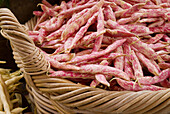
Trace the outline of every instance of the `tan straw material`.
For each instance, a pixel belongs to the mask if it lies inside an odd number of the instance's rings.
[[[170,113],[170,89],[155,91],[141,91],[137,92],[127,91],[109,91],[90,87],[79,84],[74,83],[68,80],[59,78],[49,78],[46,74],[50,68],[49,62],[45,60],[43,55],[33,42],[28,36],[26,31],[27,29],[32,30],[36,23],[36,18],[33,18],[25,24],[26,27],[20,24],[10,10],[3,7],[0,11],[0,25],[2,29],[1,32],[4,37],[10,40],[11,46],[13,50],[13,54],[17,64],[20,69],[24,72],[27,85],[27,89],[30,94],[30,98],[32,102],[36,107],[37,113],[41,114],[62,113],[60,114],[79,113],[102,114],[104,113],[109,114],[113,113],[132,114],[143,114],[141,113],[150,114],[154,113],[157,114],[166,114]]]

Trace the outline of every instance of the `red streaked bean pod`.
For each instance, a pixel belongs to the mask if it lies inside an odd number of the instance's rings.
[[[104,16],[101,8],[100,7],[99,12],[97,20],[98,24],[97,25],[97,32],[103,31],[104,29]],[[98,51],[100,49],[102,42],[103,38],[103,34],[101,35],[95,39],[95,43],[93,48],[93,52]]]
[[[67,28],[62,32],[61,39],[61,40],[65,40],[66,39],[70,36],[76,31],[83,25],[85,24],[92,15],[100,9],[100,7],[102,7],[104,3],[104,0],[100,0],[99,2],[90,9],[84,14],[74,22],[69,25],[69,27],[65,27]]]
[[[47,36],[46,37],[47,40],[50,41],[56,39],[60,36],[61,36],[62,32],[66,27],[66,25],[63,25],[61,28],[56,31],[53,32]]]
[[[137,78],[137,79],[144,76],[143,73],[142,67],[139,61],[139,60],[136,55],[134,51],[132,49],[131,51],[130,60],[132,64],[132,66],[134,73],[135,78]]]
[[[130,33],[130,32],[118,29],[110,30],[112,29],[106,29],[106,32],[109,36],[114,37],[132,37],[136,35],[132,33]]]
[[[68,62],[71,63],[75,63],[80,62],[86,60],[90,60],[104,55],[112,51],[118,47],[119,46],[123,44],[126,40],[124,39],[120,40],[115,41],[113,44],[112,44],[108,46],[105,50],[98,52],[94,52],[90,54],[88,54],[81,56],[77,56],[70,61]]]
[[[60,54],[52,55],[51,57],[56,60],[60,62],[65,62],[70,60],[76,55],[73,53],[69,53],[71,54]]]
[[[43,4],[40,4],[41,8],[46,14],[50,16],[54,16],[54,17],[59,13],[55,11],[51,8],[50,8]]]
[[[161,86],[168,88],[170,88],[170,81],[168,81],[167,79],[165,80],[161,82],[160,81]]]
[[[111,5],[109,5],[105,7],[103,13],[104,11],[104,13],[106,20],[110,20],[109,19],[113,21],[116,21],[115,13],[113,12],[111,7],[109,6]]]
[[[79,73],[71,71],[50,71],[51,74],[48,75],[51,77],[55,77],[68,78],[75,78],[88,79],[95,79],[95,76],[91,74]]]
[[[166,69],[170,68],[170,63],[158,63],[159,67],[162,69]]]
[[[151,62],[151,61],[142,54],[138,52],[136,52],[136,54],[138,58],[148,69],[151,73],[157,76],[159,75],[159,71],[157,69]]]
[[[114,63],[114,67],[123,71],[124,65],[124,56],[120,56],[120,57],[115,58]],[[124,47],[120,46],[116,48],[115,53],[122,53],[123,55],[123,48]]]
[[[45,54],[44,54],[46,59],[47,59],[52,67],[58,69],[67,70],[71,70],[75,71],[80,70],[80,68],[74,65],[71,65],[58,62],[58,61],[51,57]]]
[[[95,13],[87,22],[85,26],[81,27],[80,29],[76,34],[70,46],[71,47],[68,47],[67,51],[68,49],[68,51],[72,49],[73,45],[74,47],[80,38],[81,39],[89,27],[90,25],[94,23],[97,17],[98,13]]]
[[[107,1],[114,2],[118,5],[119,5],[124,9],[128,9],[132,7],[132,5],[122,0],[109,0]]]
[[[160,74],[159,76],[153,76],[155,77],[149,76],[147,76],[140,78],[139,77],[137,81],[141,84],[148,85],[150,85],[161,82],[169,77],[170,77],[170,67],[169,69],[163,70]]]
[[[43,14],[43,12],[41,11],[33,11],[33,15],[38,16],[42,16]]]
[[[140,10],[145,4],[146,3],[139,3],[134,5],[121,15],[121,17],[128,17],[132,15],[134,13]]]
[[[79,68],[81,69],[80,72],[84,73],[99,74],[111,75],[112,76],[119,77],[126,80],[130,80],[126,73],[118,69],[108,66],[100,65],[96,65],[92,64],[90,65],[83,65]]]
[[[128,37],[127,40],[128,43],[134,47],[140,52],[144,54],[146,56],[151,59],[157,59],[157,55],[158,56],[154,50],[147,45],[149,44],[144,43],[137,38],[135,37]]]
[[[116,78],[117,81],[120,86],[126,90],[132,91],[136,91],[149,90],[155,91],[160,90],[165,90],[166,88],[161,87],[153,85],[142,85],[140,86],[139,84],[132,81],[126,81],[122,79],[118,78]]]
[[[88,3],[84,5],[79,5],[79,6],[68,9],[65,11],[60,12],[59,15],[67,15],[67,14],[71,15],[75,12],[77,12],[87,8],[89,8],[95,5],[97,2],[92,2],[94,3]]]

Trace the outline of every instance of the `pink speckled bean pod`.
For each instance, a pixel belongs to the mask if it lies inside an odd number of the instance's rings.
[[[52,55],[51,57],[56,60],[60,62],[66,62],[72,59],[75,55],[74,53],[69,53],[71,54],[60,54]]]
[[[50,71],[51,74],[48,75],[51,77],[55,77],[68,78],[75,78],[88,79],[95,79],[95,76],[90,74],[79,73],[71,71]]]
[[[148,27],[158,27],[164,24],[165,20],[163,19],[161,19],[158,21],[148,25]]]
[[[129,61],[127,57],[125,57],[124,62],[124,72],[127,73],[128,76],[132,79],[136,79],[135,75],[134,77],[132,66],[131,66]]]
[[[46,60],[48,60],[51,66],[52,67],[58,69],[67,70],[71,70],[76,71],[80,70],[80,68],[74,65],[71,65],[58,62],[58,61],[44,53]]]
[[[111,7],[109,6],[111,5],[109,5],[105,7],[103,13],[104,11],[104,13],[106,20],[110,20],[109,19],[113,21],[116,21],[115,13],[113,12]]]
[[[128,17],[132,15],[134,13],[140,10],[145,4],[146,3],[139,3],[134,5],[121,15],[121,17]]]
[[[97,25],[97,32],[103,31],[104,29],[104,16],[101,8],[100,7],[99,12],[97,20],[98,24]],[[93,52],[95,52],[99,50],[101,46],[103,38],[103,34],[101,35],[95,39],[95,43],[93,48]]]
[[[168,81],[167,79],[165,80],[161,82],[160,81],[161,86],[168,88],[170,88],[170,81]]]
[[[161,4],[162,2],[162,0],[153,0],[151,1],[157,5]]]
[[[42,16],[44,12],[40,11],[33,11],[33,15],[38,16]]]
[[[155,5],[151,0],[149,1],[148,2],[147,0],[146,5]]]
[[[38,27],[42,28],[43,27],[48,23],[50,23],[48,22],[52,20],[50,19],[51,20],[48,19],[46,20],[45,21],[40,23],[39,25],[38,23]]]
[[[60,49],[60,48],[63,44],[58,43],[53,45],[47,46],[41,46],[41,48],[56,49],[58,49],[56,50]],[[59,53],[59,52],[58,51],[58,53]]]
[[[168,37],[165,33],[162,39],[166,42],[169,43],[170,43],[170,37]]]
[[[151,32],[148,27],[141,25],[131,24],[127,24],[129,25],[122,25],[124,28],[133,33],[146,33],[144,34],[149,33],[150,35]]]
[[[107,1],[114,2],[118,5],[120,6],[124,9],[128,9],[132,7],[132,5],[122,0],[109,0]]]
[[[157,55],[158,56],[154,50],[147,45],[149,44],[144,43],[137,38],[135,37],[128,37],[127,40],[128,43],[134,47],[140,52],[144,54],[144,55],[150,59],[157,59]]]
[[[139,61],[139,60],[136,55],[134,51],[132,50],[131,49],[130,61],[132,64],[132,66],[134,73],[135,78],[137,79],[144,76],[143,73],[142,67]]]
[[[150,31],[151,31],[155,33],[170,33],[170,28],[167,26],[161,26],[157,27],[149,27]]]
[[[109,44],[109,45],[113,43],[115,40],[114,38],[106,36],[103,36],[102,44]]]
[[[161,50],[156,52],[158,55],[169,54],[170,54],[170,52],[169,52],[165,50]]]
[[[105,55],[98,59],[104,59],[109,60],[109,59],[113,60],[118,57],[125,56],[126,56],[126,54],[120,53],[111,53],[107,55]]]
[[[37,35],[29,35],[29,36],[35,43],[39,43],[39,36]]]
[[[130,78],[135,79],[136,79],[133,72],[132,66],[130,62],[130,58],[131,50],[130,44],[129,46],[128,43],[125,42],[123,45],[124,54],[128,55],[123,58],[125,58],[124,63],[125,61],[124,66],[124,70]]]
[[[116,11],[113,13],[115,13],[115,17],[118,18],[120,18],[123,13],[127,11],[127,9],[122,10]]]
[[[88,49],[81,51],[77,53],[76,52],[76,56],[81,56],[86,54],[90,54],[92,51],[92,49]]]
[[[74,13],[74,15],[72,15],[72,17],[68,20],[66,25],[68,26],[77,19],[89,10],[88,8],[86,9],[85,9],[77,13]]]
[[[170,3],[170,1],[168,0],[161,0],[163,4],[164,3]]]
[[[119,11],[124,10],[122,8],[117,5],[115,4],[117,3],[105,1],[105,5],[108,6],[106,5],[110,5],[110,7],[111,7],[113,11]]]
[[[98,13],[95,13],[87,22],[85,26],[81,27],[80,29],[76,34],[70,46],[70,48],[69,46],[67,50],[70,51],[74,46],[75,48],[75,46],[79,39],[81,39],[85,33],[86,31],[87,33],[87,29],[88,29],[90,25],[94,23],[97,17]]]
[[[87,60],[90,60],[95,58],[100,57],[112,51],[118,47],[119,46],[123,44],[126,40],[127,39],[121,39],[123,40],[118,40],[116,41],[112,44],[108,46],[105,50],[98,52],[94,52],[90,54],[88,54],[81,56],[77,56],[70,61],[68,62],[71,63],[75,63]]]
[[[113,60],[118,57],[123,56],[125,56],[125,54],[115,53],[111,53],[107,55],[105,55],[99,58],[95,58],[93,59],[88,61],[88,60],[83,61],[78,63],[75,64],[79,66],[81,66],[79,65],[90,64],[95,64],[104,60]]]
[[[108,86],[109,88],[110,84],[107,80],[108,78],[111,78],[112,76],[100,74],[96,74],[95,77],[96,79],[92,81],[90,85],[91,87],[95,87],[100,83],[101,83]],[[101,61],[100,65],[105,65],[105,66],[109,65],[109,62],[106,60],[102,60],[104,61]],[[107,79],[106,79],[106,78],[107,78]]]
[[[118,29],[128,32],[128,30],[126,30],[122,25],[118,25],[120,24],[115,21],[109,20],[108,19],[107,24],[111,29]]]
[[[52,7],[52,6],[48,1],[44,0],[42,0],[42,3],[48,7]]]
[[[164,55],[160,55],[163,60],[166,61],[170,62],[170,55],[166,54],[162,54]]]
[[[146,66],[149,71],[150,72],[155,75],[158,76],[159,75],[159,71],[157,69],[151,62],[151,61],[142,54],[138,52],[136,52],[136,54],[138,58],[144,65],[145,66]]]
[[[124,65],[124,56],[119,57],[115,58],[114,63],[114,67],[123,71]],[[123,48],[124,47],[120,46],[116,48],[115,53],[122,53],[123,55]]]
[[[108,86],[109,88],[110,85],[108,81],[106,80],[106,76],[102,74],[96,74],[95,76],[95,80],[92,81],[90,85],[91,87],[95,87],[100,83],[101,83]],[[105,65],[105,66],[109,65],[109,62],[106,60],[102,60],[104,61],[101,61],[100,65]]]
[[[58,54],[64,52],[64,44],[63,44],[59,47],[58,47],[52,55]]]
[[[85,24],[92,15],[100,9],[100,7],[102,7],[104,3],[104,0],[100,0],[100,2],[99,2],[90,9],[84,14],[82,16],[75,20],[75,22],[71,23],[68,28],[67,26],[66,29],[62,32],[61,39],[61,40],[65,40],[66,39],[70,36],[76,31],[83,25]]]
[[[45,42],[40,46],[42,47],[47,46],[51,46],[56,44],[61,42],[60,41],[59,39],[55,39],[57,40],[53,40]]]
[[[97,2],[92,2],[94,3],[88,3],[83,5],[79,5],[79,6],[68,9],[65,11],[60,12],[59,15],[69,15],[67,14],[71,15],[76,12],[80,11],[84,9],[89,8],[95,5]]]
[[[39,36],[39,43],[42,44],[44,42],[45,38],[46,37],[48,33],[45,29],[41,28],[40,27],[38,38]]]
[[[108,81],[106,80],[106,76],[102,74],[96,74],[95,77],[97,81],[103,84],[108,86],[109,88],[110,85]],[[97,85],[98,85],[98,84],[97,83]]]
[[[168,3],[161,3],[160,6],[164,8],[169,8],[170,6],[170,2]]]
[[[82,0],[80,1],[75,5],[79,6],[77,5],[82,5],[88,2],[89,4],[89,1],[90,0]],[[90,2],[94,2],[94,0],[91,0]]]
[[[116,22],[122,25],[126,24],[127,23],[132,23],[140,19],[140,17],[144,14],[140,13],[134,13],[134,15],[133,13],[131,17],[123,18],[120,19]]]
[[[123,56],[125,56],[125,54],[115,53],[110,53],[110,54],[102,56],[103,57],[93,59],[88,61],[83,61],[75,64],[78,64],[76,65],[90,64],[94,64],[104,60],[113,60],[118,57]]]
[[[39,31],[28,31],[28,35],[39,35]]]
[[[65,41],[64,46],[64,52],[68,54],[69,53],[71,52],[66,50],[69,48],[67,47],[71,47],[70,46],[73,40],[73,37],[70,37]]]
[[[165,34],[156,34],[155,37],[150,38],[146,43],[151,44],[153,44],[159,41],[164,35]]]
[[[55,16],[59,13],[55,11],[51,8],[50,8],[43,4],[40,4],[41,8],[44,12],[45,13],[50,16],[56,17]]]
[[[136,35],[130,32],[119,29],[115,29],[111,30],[112,29],[106,29],[106,32],[108,36],[115,37],[132,37]]]
[[[161,19],[159,18],[144,18],[140,20],[137,22],[144,23],[149,22],[147,23],[158,21]]]
[[[145,9],[156,9],[163,8],[159,5],[146,5],[142,7]]]
[[[77,43],[76,47],[80,45],[90,45],[88,44],[93,43],[91,42],[99,36],[105,33],[107,31],[105,30],[98,32],[93,32],[93,33],[88,35],[84,37]]]
[[[160,9],[141,9],[139,12],[144,14],[140,17],[146,17],[150,18],[155,17],[160,17],[165,15],[163,14],[169,12],[169,9],[162,8]]]
[[[76,5],[80,0],[72,0],[72,7],[75,7]]]
[[[81,68],[80,72],[84,73],[99,74],[111,75],[112,76],[119,77],[126,80],[130,80],[126,73],[120,70],[113,67],[101,65],[97,65],[92,64],[88,65],[84,65],[80,66],[80,70]]]
[[[141,84],[146,85],[150,85],[161,82],[169,77],[170,77],[170,67],[169,69],[163,70],[160,74],[159,76],[153,76],[155,77],[150,76],[146,76],[141,78],[138,78],[138,82]]]
[[[167,47],[169,45],[166,45],[161,43],[157,43],[155,44],[148,44],[149,47],[156,51],[161,50]]]
[[[66,27],[66,25],[63,25],[61,28],[51,33],[47,36],[46,37],[47,41],[55,40],[55,39],[59,38],[60,35],[61,37],[62,32]]]
[[[116,78],[117,81],[120,86],[126,90],[131,91],[138,91],[147,90],[156,91],[161,90],[165,90],[166,88],[161,87],[153,85],[142,85],[140,86],[139,84],[132,81],[126,81],[122,79],[118,78]]]
[[[156,67],[159,73],[161,72],[161,70],[159,66],[156,61],[152,60],[150,60],[152,64]]]
[[[46,26],[43,28],[47,31],[54,31],[61,27],[64,21],[65,17],[64,15],[59,15],[57,18],[57,20],[49,26],[48,27]],[[60,7],[61,5],[61,10],[63,11],[67,10],[66,2],[64,1],[62,1]]]
[[[33,30],[38,30],[39,29],[38,25],[46,20],[49,16],[45,13],[44,13],[37,22]]]

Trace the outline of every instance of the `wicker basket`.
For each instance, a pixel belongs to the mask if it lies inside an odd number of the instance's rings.
[[[0,24],[2,29],[1,34],[6,38],[10,40],[11,45],[13,52],[14,58],[19,68],[24,72],[25,76],[24,76],[27,83],[27,89],[29,93],[30,98],[36,108],[37,113],[42,113],[46,114],[53,113],[61,113],[65,114],[70,113],[88,113],[92,114],[109,113],[107,114],[116,113],[121,113],[126,114],[130,113],[139,114],[143,113],[148,114],[153,114],[151,113],[160,114],[166,114],[170,113],[170,89],[157,91],[141,91],[137,92],[127,91],[109,91],[90,87],[79,84],[74,83],[68,80],[59,78],[49,78],[46,74],[50,68],[49,63],[45,60],[43,55],[30,39],[27,34],[26,30],[27,30],[25,26],[21,25],[17,20],[13,14],[9,9],[4,8],[0,10]],[[30,29],[32,29],[36,22],[36,18],[32,18],[26,25]]]

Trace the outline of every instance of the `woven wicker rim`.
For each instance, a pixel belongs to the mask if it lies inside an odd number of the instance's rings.
[[[27,85],[27,89],[30,94],[30,98],[35,105],[38,113],[44,113],[48,114],[53,113],[57,113],[57,112],[66,114],[69,113],[110,113],[149,113],[147,114],[154,113],[170,113],[170,89],[163,90],[157,91],[141,91],[137,92],[127,91],[108,91],[96,88],[93,88],[79,84],[76,84],[68,80],[59,78],[49,78],[46,74],[50,68],[50,64],[44,59],[44,55],[40,51],[34,44],[32,40],[28,36],[26,30],[28,29],[32,30],[36,23],[36,18],[32,18],[31,20],[26,23],[26,27],[20,24],[16,18],[10,10],[5,8],[0,8],[0,25],[2,29],[1,34],[6,38],[10,40],[11,45],[13,52],[14,58],[19,68],[24,72]]]

